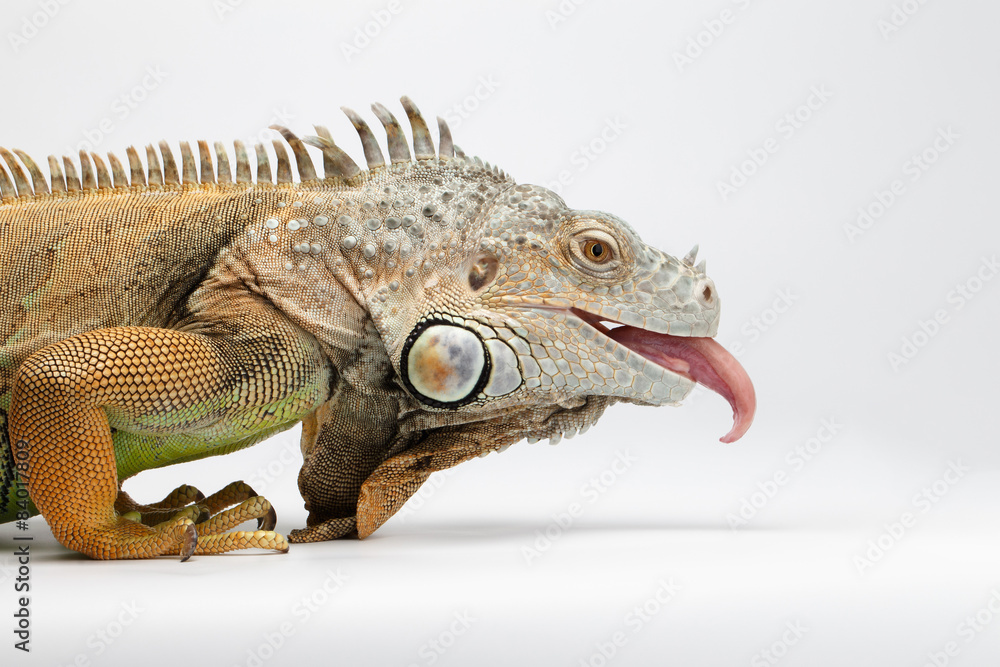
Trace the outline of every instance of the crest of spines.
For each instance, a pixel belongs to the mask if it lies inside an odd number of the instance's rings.
[[[198,162],[188,142],[180,142],[180,168],[165,140],[158,143],[159,155],[153,145],[147,145],[145,168],[135,147],[127,148],[128,172],[115,154],[107,153],[107,165],[98,153],[79,152],[79,173],[72,158],[48,156],[49,181],[38,166],[24,151],[0,148],[0,155],[7,168],[0,164],[0,199],[96,190],[219,184],[284,184],[293,182],[292,165],[284,144],[276,140],[272,142],[277,168],[273,174],[268,151],[262,143],[255,146],[256,176],[254,181],[249,155],[244,143],[238,140],[234,142],[235,177],[232,172],[228,153],[222,142],[215,142],[211,149],[206,141],[198,141]],[[304,183],[320,180],[305,145],[317,148],[322,152],[324,180],[349,181],[363,171],[357,163],[334,142],[327,128],[315,125],[316,135],[299,138],[287,128],[275,125],[270,128],[279,132],[291,150],[299,180]],[[503,178],[508,178],[502,171],[477,157],[470,158],[454,143],[446,122],[438,116],[439,144],[437,153],[427,124],[414,103],[404,95],[401,102],[409,120],[413,137],[413,158],[419,162],[437,157],[443,160],[457,159],[470,162]],[[410,148],[401,126],[391,112],[378,102],[371,108],[385,129],[390,163],[411,162]],[[368,170],[383,168],[386,163],[380,146],[368,124],[353,110],[341,107],[360,136]]]

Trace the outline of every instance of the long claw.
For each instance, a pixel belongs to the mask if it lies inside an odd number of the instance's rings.
[[[276,516],[276,512],[272,506],[265,516],[258,518],[258,530],[273,531],[276,525],[277,518]]]
[[[181,562],[186,562],[194,553],[197,546],[198,535],[194,524],[188,524],[185,529],[180,550]]]

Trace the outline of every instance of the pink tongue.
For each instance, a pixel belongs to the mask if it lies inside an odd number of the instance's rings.
[[[756,406],[755,392],[750,379],[737,360],[712,338],[702,337],[685,337],[660,334],[629,326],[621,326],[611,331],[608,336],[633,351],[665,368],[694,380],[721,395],[730,403],[734,413],[734,424],[732,430],[720,440],[726,443],[734,442],[744,435],[752,423]]]

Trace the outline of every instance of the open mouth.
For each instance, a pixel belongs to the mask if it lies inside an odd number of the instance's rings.
[[[719,394],[730,403],[734,414],[734,424],[730,432],[721,438],[722,442],[729,443],[734,442],[744,435],[752,423],[756,406],[755,392],[751,381],[746,372],[735,358],[712,338],[677,336],[654,332],[623,324],[571,307],[573,314],[604,335],[659,366],[704,386]]]

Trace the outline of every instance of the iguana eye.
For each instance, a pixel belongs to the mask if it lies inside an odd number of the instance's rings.
[[[589,272],[606,272],[619,266],[621,257],[617,243],[611,235],[596,229],[587,229],[574,235],[568,244],[570,253],[574,261],[583,269]]]
[[[587,258],[597,263],[603,263],[609,260],[611,256],[609,249],[600,241],[592,239],[585,241],[583,248],[584,253]]]

